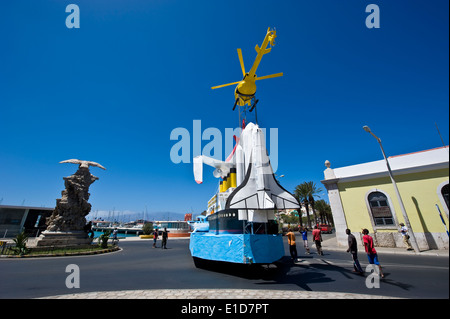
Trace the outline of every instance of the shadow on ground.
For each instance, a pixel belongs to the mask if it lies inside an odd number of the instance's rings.
[[[323,259],[318,260],[310,256],[301,256],[302,262],[307,261],[307,263],[298,262],[294,263],[289,256],[285,256],[276,263],[268,265],[240,264],[215,261],[209,261],[198,259],[194,261],[197,268],[203,269],[209,271],[217,272],[250,280],[260,280],[255,284],[263,286],[267,285],[294,284],[307,291],[313,291],[310,286],[312,284],[331,284],[337,281],[329,275],[337,273],[352,281],[356,279],[365,280],[366,276],[355,273],[350,269],[332,264]],[[410,290],[411,285],[385,278],[381,282],[391,285],[396,286],[404,290]],[[385,273],[385,277],[389,277],[389,273]]]

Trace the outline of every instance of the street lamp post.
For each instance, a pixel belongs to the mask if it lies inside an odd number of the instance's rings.
[[[381,139],[376,136],[370,129],[368,126],[363,126],[363,129],[367,132],[368,132],[373,136],[374,136],[378,143],[379,143],[383,156],[385,160],[389,175],[393,185],[397,198],[399,202],[402,213],[404,220],[409,232],[408,233],[410,237],[411,244],[415,251],[416,252],[420,252],[415,236],[408,217],[405,208],[400,194],[392,172],[390,167],[389,162],[384,151],[381,141]]]

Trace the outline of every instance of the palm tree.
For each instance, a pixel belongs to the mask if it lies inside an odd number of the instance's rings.
[[[322,223],[325,223],[331,225],[332,223],[332,221],[331,208],[329,204],[325,202],[326,201],[322,199],[315,201],[315,206],[319,213]]]
[[[297,192],[297,188],[296,188],[293,193],[293,195],[297,200],[299,202],[300,206],[298,210],[299,224],[301,226],[303,226],[302,220],[301,203],[301,198]]]
[[[311,222],[309,214],[309,213],[308,192],[306,187],[305,186],[305,182],[301,184],[297,185],[294,191],[294,195],[301,204],[302,202],[304,206],[305,206],[307,218],[308,227],[311,228]],[[299,217],[301,226],[303,226],[302,223],[301,210],[300,208]]]
[[[299,221],[299,224],[302,228],[303,224],[302,218],[301,203],[301,198],[294,192],[293,196],[296,198],[300,205],[301,206],[297,209]]]
[[[307,190],[308,200],[312,208],[315,219],[316,224],[317,222],[317,217],[315,211],[315,201],[314,197],[316,196],[319,197],[318,193],[322,192],[322,189],[316,186],[314,182],[312,181],[308,181],[310,182],[304,182],[306,190]]]

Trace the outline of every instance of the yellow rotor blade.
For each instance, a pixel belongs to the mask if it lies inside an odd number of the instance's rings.
[[[245,77],[245,73],[246,75],[243,59],[242,52],[240,48],[237,49],[238,54],[241,67],[244,78]]]
[[[242,81],[238,81],[236,82],[230,83],[217,86],[212,87],[212,89],[215,89],[224,87],[240,83]]]
[[[255,78],[255,80],[260,80],[272,78],[277,77],[283,76],[283,75],[282,71],[281,73],[274,74],[260,77]]]

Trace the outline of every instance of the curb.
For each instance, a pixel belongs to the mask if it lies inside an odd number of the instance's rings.
[[[80,252],[67,253],[47,254],[22,255],[0,255],[0,258],[33,258],[52,257],[62,257],[75,256],[92,255],[103,254],[117,251],[122,250],[119,246],[116,246],[111,248],[94,251]]]

